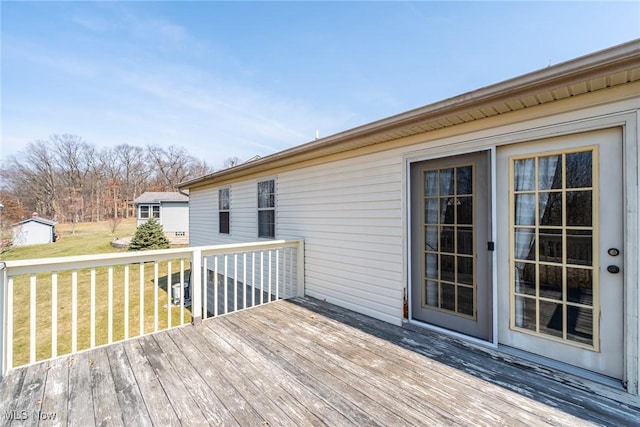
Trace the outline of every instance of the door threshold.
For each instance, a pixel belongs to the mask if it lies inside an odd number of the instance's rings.
[[[444,328],[432,325],[416,319],[405,320],[405,327],[413,329],[427,329],[460,341],[463,345],[469,345],[494,357],[502,360],[506,363],[517,365],[527,365],[545,375],[553,377],[559,382],[566,384],[573,384],[581,388],[590,390],[595,394],[612,399],[616,401],[636,406],[640,406],[640,396],[629,394],[625,388],[621,380],[610,377],[580,368],[561,362],[511,347],[497,344]]]
[[[621,380],[581,368],[546,357],[515,348],[503,345],[499,345],[498,350],[502,353],[520,358],[525,360],[579,377],[603,385],[622,391],[626,391]]]
[[[485,340],[448,329],[430,324],[416,319],[409,319],[408,322],[409,324],[414,325],[456,338],[467,343],[486,348],[497,349],[497,344],[490,341]]]

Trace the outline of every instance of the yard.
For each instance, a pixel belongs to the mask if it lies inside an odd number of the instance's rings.
[[[95,345],[107,344],[111,330],[111,341],[117,341],[140,334],[140,307],[141,295],[143,300],[143,328],[145,333],[155,330],[154,313],[155,288],[158,290],[158,330],[190,320],[190,311],[171,306],[168,300],[167,284],[180,283],[180,260],[170,263],[166,262],[123,265],[110,268],[82,269],[77,271],[77,350],[89,348],[91,341],[91,327],[92,275],[95,275]],[[36,276],[35,295],[31,291],[31,281],[29,276],[19,276],[14,279],[14,344],[13,359],[16,366],[29,363],[30,321],[30,301],[35,301],[36,331],[36,360],[48,359],[52,354],[52,333],[53,305],[58,306],[56,315],[58,338],[56,349],[58,355],[71,352],[72,346],[73,271],[58,271],[57,275],[43,274]],[[120,252],[124,250],[113,248],[110,243],[116,235],[121,237],[134,235],[135,229],[135,218],[122,221],[113,235],[109,222],[77,224],[74,233],[69,225],[63,224],[56,227],[59,238],[57,243],[13,248],[3,256],[3,261]],[[113,308],[111,322],[109,318],[109,300]],[[184,259],[184,268],[189,269],[189,261]],[[154,278],[156,267],[158,274],[157,286]],[[112,285],[110,294],[109,289],[110,276]],[[171,274],[171,281],[166,280]]]

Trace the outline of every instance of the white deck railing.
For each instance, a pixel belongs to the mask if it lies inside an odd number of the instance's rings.
[[[204,318],[220,315],[281,299],[304,294],[304,244],[297,241],[277,241],[94,255],[0,262],[0,372],[3,376],[9,369],[183,325],[189,322],[197,324]]]

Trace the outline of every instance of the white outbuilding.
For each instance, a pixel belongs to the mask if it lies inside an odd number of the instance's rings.
[[[13,246],[20,246],[53,243],[56,239],[55,228],[56,222],[40,217],[34,213],[33,217],[12,225]]]

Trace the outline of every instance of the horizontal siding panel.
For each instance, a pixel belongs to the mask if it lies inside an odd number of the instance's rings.
[[[344,253],[348,251],[338,251],[337,247],[335,251],[320,250],[312,247],[310,255],[308,250],[306,253],[308,268],[313,268],[314,263],[325,265],[338,266],[344,264],[353,266],[354,273],[362,269],[378,269],[383,271],[398,272],[402,272],[402,266],[401,257],[396,259],[391,259],[383,254],[377,254],[377,256],[371,256],[367,257],[355,255],[345,257]]]
[[[283,223],[279,221],[278,232],[281,226],[284,229],[307,229],[313,226],[317,226],[321,227],[339,225],[346,226],[363,230],[371,230],[374,232],[377,227],[385,227],[389,228],[394,227],[399,227],[401,223],[401,219],[390,216],[386,218],[375,218],[363,216],[359,217],[347,218],[337,216],[332,218],[319,216],[314,217],[316,218],[310,217],[304,222],[292,222]],[[301,216],[297,218],[302,218]]]
[[[380,297],[391,298],[397,297],[397,282],[401,280],[401,276],[380,270],[375,271],[367,270],[363,268],[362,271],[367,271],[367,274],[357,273],[353,270],[342,270],[334,266],[333,264],[331,268],[324,266],[317,265],[307,271],[306,274],[309,279],[321,282],[325,282],[365,291],[369,294],[374,294]]]
[[[341,253],[345,254],[349,253],[352,258],[360,257],[366,259],[372,258],[379,260],[394,259],[394,253],[400,254],[401,250],[401,244],[396,244],[365,242],[356,242],[348,240],[342,240],[339,249],[335,244],[336,239],[326,238],[322,240],[318,239],[310,239],[306,240],[311,249],[318,252]]]
[[[376,226],[376,235],[371,235],[369,227],[357,227],[341,224],[337,224],[331,225],[323,223],[317,223],[311,231],[305,231],[305,236],[309,239],[317,237],[321,237],[327,234],[336,234],[343,235],[345,239],[352,236],[359,241],[371,241],[368,239],[373,239],[373,241],[381,241],[381,239],[388,239],[389,237],[400,238],[402,230],[400,224],[386,227],[382,226]],[[300,232],[300,224],[296,225],[284,224],[279,229],[281,236],[293,236]]]
[[[278,203],[278,207],[313,206],[324,206],[332,208],[339,208],[338,204],[355,203],[367,204],[372,203],[390,202],[399,203],[401,199],[399,193],[400,184],[381,184],[376,187],[375,192],[369,191],[364,193],[363,190],[350,192],[342,191],[339,193],[322,190],[314,192],[308,191],[304,193],[296,194],[288,194],[279,198]]]
[[[343,290],[334,290],[326,286],[315,286],[312,282],[308,284],[307,295],[321,300],[325,300],[330,303],[344,307],[353,311],[379,319],[393,324],[400,325],[402,316],[402,306],[394,307],[398,304],[391,305],[380,303],[380,300],[368,300],[362,299],[355,295],[346,294]]]
[[[397,233],[399,232],[400,228],[394,229],[395,234],[381,234],[371,235],[365,232],[361,233],[357,233],[352,229],[347,228],[342,232],[332,230],[328,228],[324,231],[319,231],[307,232],[305,235],[305,239],[308,244],[322,244],[325,242],[332,242],[340,238],[346,241],[357,243],[370,243],[393,246],[400,246],[402,242]]]

